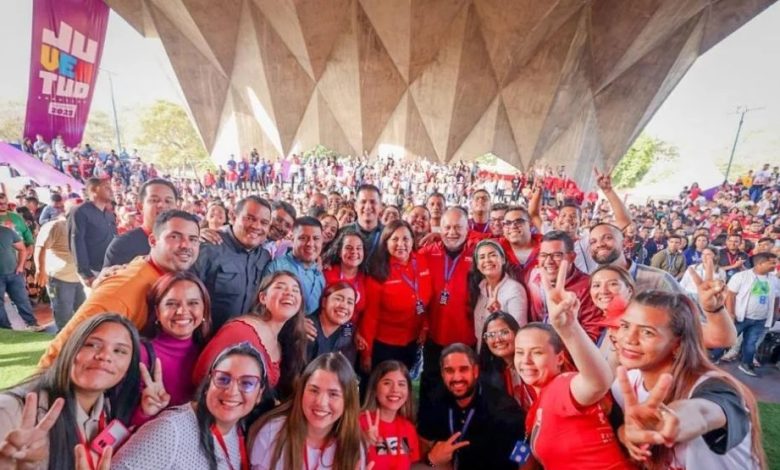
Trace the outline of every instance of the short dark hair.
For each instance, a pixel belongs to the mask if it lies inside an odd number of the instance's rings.
[[[438,192],[434,192],[427,197],[425,201],[426,205],[430,200],[431,199],[436,197],[437,198],[441,198],[446,204],[446,199],[444,195]]]
[[[469,346],[462,343],[454,343],[445,347],[442,351],[440,357],[440,367],[443,367],[444,361],[446,357],[452,354],[459,353],[465,354],[469,360],[471,365],[478,365],[478,358],[476,353],[473,348]]]
[[[37,204],[39,204],[39,199],[33,196],[27,196],[29,197],[25,197],[25,203],[29,203],[33,202]]]
[[[322,231],[322,224],[317,218],[309,216],[303,216],[296,219],[293,225],[293,231],[300,227],[314,227],[318,228]]]
[[[773,260],[777,259],[777,255],[771,252],[760,252],[752,255],[751,262],[754,266],[762,262],[769,260]]]
[[[766,242],[770,243],[774,243],[774,241],[772,238],[768,237],[761,237],[757,242],[757,244],[766,243]]]
[[[272,208],[271,204],[265,199],[259,196],[254,195],[250,195],[245,197],[237,202],[235,209],[235,215],[240,214],[248,201],[252,201],[266,208],[271,212]]]
[[[491,208],[491,212],[499,210],[508,211],[509,207],[510,207],[508,204],[504,203],[495,203],[497,204],[493,204]]]
[[[481,192],[487,194],[490,199],[491,195],[490,192],[483,188],[479,188],[471,193],[470,198],[470,199],[474,197],[476,194]]]
[[[87,192],[93,191],[104,182],[104,179],[96,177],[89,177],[85,182],[85,188]]]
[[[381,199],[382,194],[380,189],[376,186],[372,184],[361,184],[357,189],[356,193],[355,193],[357,198],[357,196],[360,192],[367,191],[371,191],[376,193],[380,198]]]
[[[158,238],[167,222],[175,218],[177,218],[194,223],[200,231],[199,219],[196,216],[185,211],[177,209],[172,209],[159,214],[155,220],[153,228],[153,234]]]
[[[280,209],[284,212],[291,216],[293,219],[297,219],[297,213],[296,209],[292,205],[285,201],[280,200],[276,200],[271,204],[272,212],[274,212]]]
[[[140,188],[139,193],[139,202],[143,202],[148,188],[153,185],[162,185],[166,186],[172,190],[174,195],[174,198],[178,200],[179,199],[179,195],[178,191],[173,183],[165,179],[161,178],[154,178],[144,182]]]
[[[682,240],[683,237],[678,233],[674,232],[667,237],[667,239],[675,239]]]
[[[507,206],[505,215],[506,214],[517,211],[522,212],[526,217],[530,216],[528,211],[525,207],[518,205],[514,205],[510,206]],[[495,207],[494,205],[494,209],[495,211]]]
[[[50,200],[52,203],[61,202],[63,201],[63,198],[61,194],[57,193],[52,193],[50,199]]]
[[[546,233],[542,238],[542,242],[547,241],[563,241],[566,252],[569,253],[574,251],[574,243],[572,239],[566,232],[558,230],[554,230]]]
[[[566,200],[564,202],[559,210],[559,214],[561,213],[563,209],[567,208],[571,208],[575,209],[575,210],[579,218],[582,214],[582,210],[580,206],[571,200]]]

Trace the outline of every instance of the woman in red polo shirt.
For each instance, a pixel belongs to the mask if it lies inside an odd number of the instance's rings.
[[[365,251],[365,241],[357,229],[351,226],[347,226],[342,229],[329,248],[322,256],[323,272],[327,287],[340,281],[345,281],[352,285],[356,293],[356,300],[354,313],[352,319],[354,325],[359,326],[359,320],[366,306],[366,296]]]
[[[418,346],[425,340],[424,321],[432,293],[432,284],[431,275],[426,258],[415,254],[413,232],[408,223],[398,220],[387,224],[382,232],[377,250],[371,262],[370,274],[366,287],[366,308],[358,331],[368,344],[362,355],[361,364],[365,370],[370,370],[374,366],[386,360],[398,360],[410,369],[414,366]]]
[[[519,330],[515,338],[515,366],[522,381],[533,389],[537,397],[526,416],[526,431],[534,458],[547,470],[573,470],[602,469],[619,470],[635,468],[621,448],[608,419],[612,404],[608,394],[613,376],[608,364],[577,320],[580,302],[576,295],[563,289],[568,262],[562,260],[555,289],[551,287],[549,282],[545,277],[545,292],[548,302],[550,324],[531,323]],[[566,349],[579,372],[562,372]]]

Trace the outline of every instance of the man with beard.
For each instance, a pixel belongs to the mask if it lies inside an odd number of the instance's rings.
[[[491,196],[489,192],[483,189],[479,189],[472,193],[470,200],[470,205],[471,219],[469,219],[469,230],[478,232],[479,233],[489,233],[490,200]]]
[[[272,213],[271,224],[268,233],[268,242],[264,243],[264,248],[269,252],[272,258],[279,256],[284,254],[290,246],[290,242],[286,239],[291,231],[297,215],[295,208],[290,204],[284,201],[279,200],[272,203]]]
[[[427,208],[424,206],[419,205],[414,207],[405,215],[404,220],[412,226],[414,240],[416,245],[419,246],[421,239],[430,233],[430,214]]]
[[[112,276],[106,278],[100,283],[49,345],[38,364],[39,369],[49,367],[53,362],[70,336],[80,323],[95,315],[107,312],[115,313],[129,318],[139,331],[147,324],[148,315],[147,292],[165,273],[185,271],[189,270],[198,257],[200,245],[199,222],[195,216],[181,210],[172,210],[160,214],[156,220],[149,241],[151,248],[149,256],[136,258]]]
[[[322,225],[318,219],[307,216],[296,219],[293,229],[293,247],[285,254],[276,258],[268,264],[262,276],[267,276],[278,271],[287,271],[295,274],[301,285],[302,290],[301,294],[303,299],[306,316],[313,313],[320,307],[320,299],[325,286],[325,278],[317,262],[321,254],[323,243]]]
[[[667,248],[657,253],[651,260],[651,266],[667,272],[674,277],[675,281],[680,281],[687,267],[687,263],[684,256],[681,251],[682,243],[682,237],[674,233],[668,237],[668,244]]]
[[[446,204],[445,197],[439,193],[434,193],[429,195],[425,205],[430,214],[430,218],[431,232],[436,233],[440,232],[440,223]]]
[[[520,206],[514,206],[507,209],[502,222],[504,236],[498,240],[506,255],[511,275],[520,282],[525,282],[527,274],[535,267],[542,235],[531,233],[530,215],[526,209]]]
[[[265,268],[271,259],[270,254],[263,247],[271,222],[271,205],[264,199],[257,196],[248,196],[238,202],[235,209],[236,215],[233,225],[217,230],[223,242],[219,244],[204,243],[192,271],[203,281],[211,297],[212,311],[212,325],[215,331],[230,318],[249,312],[256,300],[255,296]]]
[[[503,391],[479,381],[479,368],[476,354],[471,347],[458,343],[445,347],[440,356],[441,375],[446,389],[440,391],[429,406],[421,407],[418,422],[422,460],[431,467],[449,467],[455,469],[475,469],[482,468],[494,470],[517,469],[518,464],[509,459],[513,449],[524,437],[524,414],[515,400]]]
[[[719,260],[719,264],[726,272],[726,279],[727,283],[735,274],[750,268],[750,262],[748,254],[739,248],[742,241],[741,235],[737,234],[730,234],[726,240],[726,249],[721,251]]]
[[[366,247],[365,254],[366,258],[370,258],[373,254],[379,243],[379,238],[384,227],[379,222],[379,215],[382,209],[381,196],[381,192],[376,186],[369,184],[363,184],[358,188],[356,196],[355,207],[357,214],[357,220],[353,225],[361,234],[366,242]]]
[[[566,259],[569,263],[564,289],[569,292],[573,292],[578,298],[581,304],[578,320],[590,338],[595,341],[600,335],[603,328],[601,321],[603,314],[593,303],[590,293],[590,277],[574,266],[574,243],[567,233],[560,231],[551,231],[543,236],[537,256],[537,266],[528,275],[526,285],[530,307],[529,312],[529,321],[538,321],[547,323],[548,317],[547,295],[545,296],[543,275],[554,287],[557,281],[558,270],[562,260]]]
[[[117,226],[115,216],[111,209],[112,199],[112,191],[109,179],[89,178],[86,182],[86,190],[89,200],[77,208],[69,215],[67,224],[70,248],[76,260],[77,272],[85,287],[89,288],[102,268],[108,246],[117,234]]]
[[[158,214],[176,208],[176,202],[178,198],[178,192],[172,183],[163,179],[150,179],[142,185],[139,192],[140,208],[143,215],[142,225],[114,238],[108,246],[103,263],[104,268],[128,263],[138,256],[143,256],[149,254],[150,248],[148,237],[152,230]]]
[[[473,326],[472,311],[469,301],[468,277],[473,263],[473,253],[479,238],[468,237],[468,214],[460,207],[451,207],[445,211],[441,219],[441,239],[434,242],[420,249],[419,254],[426,257],[432,277],[433,288],[432,301],[429,307],[428,316],[429,330],[424,348],[424,366],[421,379],[420,401],[425,402],[429,400],[434,389],[440,382],[439,358],[444,346],[455,343],[461,343],[474,347],[477,343]]]
[[[489,222],[489,232],[493,238],[500,238],[503,234],[503,223],[504,217],[509,207],[506,203],[496,203],[491,208]]]
[[[594,261],[600,265],[611,265],[620,267],[628,271],[635,283],[635,293],[651,290],[659,290],[676,293],[687,294],[680,285],[669,273],[653,267],[639,264],[627,259],[622,248],[623,244],[623,234],[616,226],[606,223],[600,223],[591,228],[590,235],[590,252]],[[730,317],[721,310],[710,312],[700,309],[703,316],[702,327],[705,346],[709,348],[730,347],[736,339],[736,332],[734,324]],[[723,289],[723,286],[714,286],[713,288]]]

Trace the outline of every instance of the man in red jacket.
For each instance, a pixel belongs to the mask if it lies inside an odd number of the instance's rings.
[[[453,207],[446,210],[441,219],[441,239],[420,249],[419,254],[427,259],[431,271],[433,294],[429,309],[427,340],[424,347],[424,367],[421,379],[420,401],[426,400],[441,381],[439,358],[444,347],[454,343],[462,343],[475,348],[476,341],[472,317],[472,308],[469,297],[468,275],[473,263],[473,250],[482,237],[478,236],[469,236],[467,212],[459,207]]]

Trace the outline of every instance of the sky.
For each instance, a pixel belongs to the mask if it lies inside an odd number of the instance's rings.
[[[780,36],[780,1],[719,43],[698,59],[659,109],[644,131],[675,146],[685,160],[723,162],[728,158],[739,121],[737,107],[761,108],[747,113],[735,159],[739,162],[780,162]],[[186,106],[183,94],[159,40],[144,38],[112,10],[110,16],[101,69],[111,72],[115,97],[120,114],[149,104],[157,99],[165,99]],[[0,94],[0,101],[25,101],[28,82],[32,12],[32,0],[0,0],[0,63],[6,64]],[[112,113],[108,73],[100,73],[93,100],[93,109]]]

